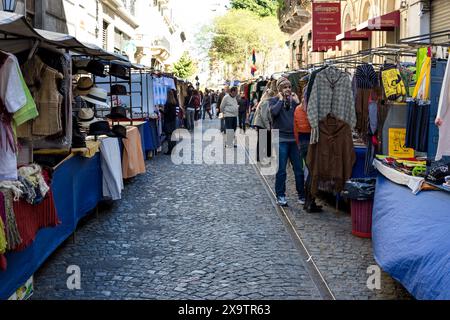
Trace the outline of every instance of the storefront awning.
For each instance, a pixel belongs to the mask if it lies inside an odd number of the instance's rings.
[[[371,36],[371,32],[367,31],[357,31],[356,29],[352,29],[352,30],[347,31],[336,36],[336,41],[353,41],[368,40]]]
[[[356,29],[358,31],[393,31],[400,26],[400,12],[398,10],[378,17],[376,17],[368,20],[358,25]]]

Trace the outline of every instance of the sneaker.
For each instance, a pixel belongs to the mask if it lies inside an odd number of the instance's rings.
[[[306,200],[304,199],[306,198],[299,198],[299,200],[298,200],[300,205],[304,205]]]
[[[286,207],[288,206],[286,199],[284,196],[279,196],[281,197],[277,197],[277,203],[279,206]]]

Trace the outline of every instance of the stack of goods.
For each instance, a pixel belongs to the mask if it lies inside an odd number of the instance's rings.
[[[377,159],[381,160],[383,164],[400,172],[406,174],[410,176],[419,177],[425,177],[427,169],[427,164],[426,160],[423,160],[415,158],[405,159],[400,159],[391,157],[379,156],[378,154]]]
[[[17,181],[4,181],[0,182],[0,269],[5,270],[7,265],[4,255],[7,251],[19,251],[23,250],[33,242],[37,233],[41,228],[58,226],[59,222],[57,215],[52,193],[50,187],[50,177],[48,171],[42,170],[40,166],[33,164],[33,165],[21,167],[18,171],[19,175]]]
[[[444,188],[445,189],[449,191],[450,191],[450,161],[442,161],[434,164],[429,170],[426,176],[425,180],[429,183],[435,186]]]

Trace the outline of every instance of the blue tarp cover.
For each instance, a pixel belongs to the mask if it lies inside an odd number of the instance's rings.
[[[373,214],[373,224],[372,228],[374,256],[377,263],[381,268],[401,283],[415,298],[423,300],[450,299],[450,193],[437,191],[423,191],[417,195],[413,195],[407,187],[396,184],[380,175],[377,181]]]

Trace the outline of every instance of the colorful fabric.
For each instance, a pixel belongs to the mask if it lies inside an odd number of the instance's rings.
[[[122,139],[124,147],[123,149],[122,168],[123,178],[125,179],[134,177],[134,176],[145,173],[146,171],[141,142],[141,137],[139,131],[137,127],[127,127],[127,139]]]
[[[4,254],[6,252],[7,244],[6,238],[5,229],[2,219],[0,219],[0,255]]]
[[[421,72],[422,67],[427,56],[428,50],[428,48],[421,48],[417,50],[416,65],[416,70],[415,81],[417,81],[419,76]]]
[[[382,78],[383,86],[387,99],[392,100],[396,100],[400,99],[404,96],[406,96],[406,89],[403,81],[400,74],[399,70],[395,67],[388,67],[382,71]]]
[[[412,97],[416,99],[423,100],[429,100],[430,96],[431,74],[431,59],[430,57],[426,57],[416,84]]]
[[[14,204],[12,193],[7,190],[0,190],[3,193],[5,201],[6,218],[7,220],[6,224],[6,228],[7,250],[9,251],[13,250],[17,247],[22,243],[22,239],[19,232],[14,211],[13,210],[13,202]]]
[[[36,104],[26,84],[22,74],[18,66],[18,71],[22,87],[26,97],[26,104],[22,108],[15,112],[13,116],[15,127],[17,127],[30,120],[34,119],[39,116],[39,114],[37,109]]]
[[[0,51],[0,164],[0,180],[17,180],[17,148],[15,135],[13,127],[13,113],[21,109],[28,101],[22,86],[17,59],[13,56]]]

